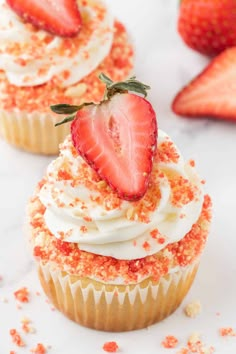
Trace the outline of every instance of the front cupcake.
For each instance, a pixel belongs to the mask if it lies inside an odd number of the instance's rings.
[[[115,84],[102,74],[101,79],[106,82],[107,89],[103,102],[97,105],[89,103],[79,107],[63,105],[53,107],[54,111],[73,114],[63,122],[72,120],[71,133],[62,144],[59,157],[49,165],[46,176],[39,184],[29,206],[30,226],[30,239],[35,257],[38,264],[40,281],[45,292],[56,307],[71,319],[83,325],[100,330],[115,331],[123,331],[142,328],[161,320],[170,314],[178,307],[191,286],[198,268],[200,257],[208,236],[211,214],[211,202],[209,196],[203,194],[203,183],[196,174],[193,161],[186,163],[172,140],[162,131],[157,129],[156,116],[151,104],[139,94],[146,94],[147,86],[140,83],[135,78]]]
[[[0,135],[11,144],[31,152],[47,154],[54,154],[58,152],[58,146],[69,132],[68,126],[62,126],[55,131],[54,126],[58,121],[58,117],[49,111],[49,106],[58,102],[73,104],[79,104],[83,101],[100,101],[103,95],[104,88],[98,79],[98,75],[102,70],[115,80],[121,80],[127,77],[132,69],[133,51],[128,41],[126,31],[123,25],[114,19],[102,0],[75,0],[50,2],[43,0],[35,0],[29,3],[21,0],[0,0],[0,85],[1,89],[0,98]]]

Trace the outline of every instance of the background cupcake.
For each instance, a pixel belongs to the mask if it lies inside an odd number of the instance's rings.
[[[157,131],[155,114],[149,102],[139,96],[124,92],[129,88],[144,93],[148,87],[133,80],[117,85],[107,81],[107,100],[98,106],[91,105],[79,111],[71,126],[72,136],[67,138],[61,147],[60,156],[50,164],[46,176],[39,184],[29,206],[30,224],[30,238],[35,258],[38,263],[40,280],[45,291],[55,306],[70,318],[83,325],[101,330],[122,331],[145,327],[166,317],[177,308],[190,288],[196,274],[201,254],[208,236],[211,214],[211,202],[209,196],[203,194],[201,179],[196,174],[193,161],[186,163],[172,140],[159,129],[157,145]]]
[[[48,110],[50,105],[59,102],[74,104],[80,104],[82,100],[99,102],[103,95],[103,87],[97,77],[102,70],[115,80],[120,80],[128,76],[132,68],[133,49],[128,42],[126,30],[122,24],[114,20],[110,12],[102,1],[70,1],[66,6],[76,7],[76,10],[70,11],[66,18],[70,23],[73,19],[78,27],[77,33],[65,33],[64,24],[57,24],[58,14],[55,10],[55,18],[49,20],[56,23],[56,30],[49,31],[51,24],[45,15],[46,31],[32,24],[31,12],[41,2],[34,1],[31,9],[24,9],[22,3],[20,11],[30,12],[25,20],[16,14],[6,1],[0,0],[0,85],[1,89],[0,100],[0,135],[13,145],[35,153],[54,154],[58,152],[58,145],[69,132],[68,126],[63,126],[55,130],[54,126],[58,121],[58,117]],[[15,11],[16,1],[8,1]]]

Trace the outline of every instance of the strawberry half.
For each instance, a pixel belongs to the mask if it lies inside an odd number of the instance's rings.
[[[178,23],[178,30],[181,36],[187,45],[198,52],[208,55],[216,55],[227,48],[236,45],[236,0],[182,0],[181,2]]]
[[[78,106],[61,105],[51,106],[52,110],[57,113],[62,113],[62,109],[68,113],[78,112],[73,116],[66,119],[61,123],[72,120],[71,129],[73,143],[78,152],[97,173],[101,178],[107,182],[110,186],[118,195],[122,199],[133,201],[140,199],[145,193],[147,189],[157,143],[157,126],[155,113],[151,105],[146,99],[128,91],[135,91],[141,93],[139,86],[142,84],[132,78],[126,82],[113,84],[106,76],[101,77],[106,79],[107,87],[106,98],[101,103],[97,105],[90,103]]]
[[[76,0],[5,0],[8,4],[18,15],[38,28],[45,30],[53,34],[64,37],[70,37],[74,36],[78,34],[81,27],[82,22],[80,14]]]
[[[201,73],[177,94],[173,102],[172,107],[173,111],[177,114],[192,117],[202,116],[206,117],[221,118],[227,120],[236,120],[236,47],[228,49],[213,59],[203,72]]]

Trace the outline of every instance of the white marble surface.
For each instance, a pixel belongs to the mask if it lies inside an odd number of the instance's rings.
[[[236,331],[236,225],[235,221],[236,203],[236,124],[204,120],[187,120],[176,116],[171,112],[170,105],[175,93],[207,63],[207,59],[188,49],[181,41],[176,31],[178,0],[148,0],[144,2],[140,0],[107,0],[114,11],[128,26],[137,50],[136,75],[152,87],[150,98],[158,114],[159,127],[168,132],[178,144],[186,158],[195,158],[199,172],[207,181],[206,189],[212,195],[214,203],[214,218],[210,238],[203,256],[201,266],[195,282],[183,305],[168,319],[147,329],[130,333],[111,334],[85,329],[64,318],[59,312],[51,310],[44,295],[36,296],[36,291],[41,291],[32,260],[28,251],[23,230],[26,203],[36,183],[42,176],[51,158],[31,155],[15,149],[0,140],[0,274],[2,278],[0,282],[0,354],[6,354],[15,349],[17,353],[30,353],[30,349],[40,342],[51,345],[50,354],[103,354],[102,346],[105,341],[114,340],[118,342],[122,354],[133,354],[176,353],[178,349],[172,350],[163,349],[160,344],[163,338],[169,334],[176,335],[180,341],[179,349],[187,341],[188,335],[195,331],[201,332],[206,344],[215,346],[217,354],[236,354],[236,337],[223,338],[218,335],[219,327],[232,326]],[[33,334],[23,335],[28,347],[20,349],[14,347],[9,336],[9,328],[20,328],[20,321],[23,316],[27,316],[32,320],[37,332]],[[29,287],[32,301],[18,309],[12,293],[21,286]],[[196,299],[200,300],[203,312],[195,319],[188,319],[183,313],[183,308],[186,303]]]

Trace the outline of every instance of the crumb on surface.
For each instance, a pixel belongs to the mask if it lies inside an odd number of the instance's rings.
[[[104,343],[103,348],[103,350],[110,353],[114,353],[118,351],[119,347],[117,343],[114,341],[111,341]]]
[[[164,340],[163,340],[161,344],[162,344],[163,347],[167,349],[176,348],[179,342],[177,338],[176,337],[172,335],[167,335],[169,336],[166,336]]]
[[[14,292],[15,299],[23,303],[25,303],[29,302],[29,289],[28,291],[27,287],[23,287],[18,290]]]
[[[200,301],[194,301],[189,303],[185,306],[184,310],[184,314],[185,313],[187,317],[189,317],[193,318],[200,314],[202,307]]]
[[[16,329],[10,329],[10,335],[12,339],[12,342],[15,344],[19,347],[24,347],[25,345],[25,343],[19,333],[18,333]]]
[[[198,332],[194,332],[189,336],[188,340],[187,345],[179,350],[176,354],[194,354],[192,353],[201,354],[212,354],[215,352],[215,348],[212,346],[206,346],[202,341],[199,333]]]
[[[221,327],[219,331],[221,336],[224,337],[230,336],[235,337],[236,337],[236,331],[231,327]]]
[[[47,349],[42,343],[38,343],[36,347],[32,349],[31,348],[31,353],[36,354],[45,354],[47,353]]]
[[[30,325],[30,322],[22,322],[22,323],[21,327],[24,333],[34,333],[36,332],[35,328]]]

